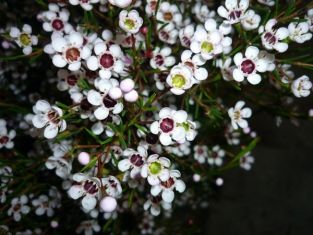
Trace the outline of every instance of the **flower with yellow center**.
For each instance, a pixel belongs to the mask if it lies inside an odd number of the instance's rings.
[[[119,25],[125,32],[134,34],[138,32],[143,23],[143,19],[139,16],[139,14],[136,10],[132,10],[128,12],[127,10],[124,10],[120,12],[119,17]]]

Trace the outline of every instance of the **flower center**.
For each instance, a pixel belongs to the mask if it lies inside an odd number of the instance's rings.
[[[60,117],[57,111],[53,110],[50,110],[47,115],[50,122],[56,124],[58,124],[60,121]]]
[[[117,103],[118,102],[114,100],[109,97],[108,98],[107,96],[103,98],[103,103],[105,106],[105,107],[109,108],[113,108]]]
[[[56,20],[53,20],[52,25],[53,28],[58,31],[62,30],[64,28],[64,24],[62,20],[58,19],[54,19]]]
[[[213,44],[207,41],[203,41],[205,42],[202,42],[201,46],[201,50],[206,53],[210,53],[213,49]]]
[[[134,165],[138,167],[142,166],[144,162],[142,158],[139,154],[133,154],[130,159],[130,162]]]
[[[160,130],[161,128],[162,132],[167,133],[173,130],[174,128],[174,120],[169,118],[165,118],[161,121],[160,126]]]
[[[9,137],[7,136],[1,136],[0,139],[0,144],[4,145],[5,144],[9,141]]]
[[[274,45],[276,43],[277,39],[275,35],[270,32],[267,32],[264,36],[264,38],[269,44]]]
[[[23,33],[19,36],[21,37],[19,38],[21,43],[25,46],[27,46],[31,43],[31,39],[29,35],[25,33]]]
[[[162,55],[158,54],[159,55],[156,55],[154,59],[156,63],[158,66],[162,66],[164,63],[164,59]]]
[[[80,108],[85,111],[88,111],[92,106],[88,101],[87,99],[83,99],[80,104]]]
[[[149,165],[149,170],[151,173],[151,174],[155,175],[159,173],[160,173],[160,172],[162,169],[162,165],[158,162],[154,162]]]
[[[65,58],[70,62],[73,62],[79,60],[80,56],[80,50],[78,48],[74,47],[67,49],[65,54]]]
[[[165,182],[161,182],[161,185],[166,188],[171,188],[175,183],[174,179],[171,177],[166,181]]]
[[[125,19],[124,23],[127,29],[131,30],[135,28],[136,25],[134,20],[133,20],[129,18]]]
[[[172,77],[172,82],[173,86],[177,88],[181,88],[186,84],[186,80],[184,76],[180,74],[177,74]]]
[[[241,11],[237,10],[230,12],[229,17],[230,20],[234,21],[240,18],[242,13]]]
[[[71,75],[67,77],[67,83],[71,86],[77,85],[76,84],[78,79],[75,75]]]
[[[241,112],[238,110],[234,112],[234,119],[237,120],[241,119]]]
[[[173,14],[170,12],[165,12],[163,15],[164,19],[167,21],[171,21],[173,18]]]
[[[112,55],[108,53],[103,54],[100,58],[100,63],[103,68],[108,69],[112,67],[114,63],[114,59]]]
[[[98,192],[98,188],[96,184],[92,181],[87,180],[87,182],[86,180],[83,187],[86,192],[90,194],[94,194]]]
[[[250,74],[254,72],[255,71],[255,67],[256,67],[253,61],[249,59],[245,60],[241,63],[241,70],[246,74]]]

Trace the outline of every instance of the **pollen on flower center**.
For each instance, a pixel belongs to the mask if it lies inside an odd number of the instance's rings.
[[[108,53],[103,54],[100,58],[100,62],[101,66],[107,69],[111,68],[112,67],[114,63],[114,59],[112,55]]]
[[[150,164],[149,166],[149,170],[153,175],[154,173],[154,175],[159,173],[161,171],[162,167],[162,165],[158,162],[154,162]]]
[[[20,36],[20,41],[24,46],[28,46],[31,42],[31,39],[29,35],[25,33],[22,33]]]
[[[213,44],[207,41],[203,41],[205,42],[202,42],[201,46],[201,50],[207,53],[210,53],[213,49]]]
[[[73,62],[79,60],[80,56],[80,50],[78,48],[74,47],[67,49],[65,53],[65,56],[66,60],[71,61],[69,62]]]
[[[58,19],[55,19],[54,21],[53,19],[52,26],[54,29],[59,31],[63,29],[64,28],[64,24],[62,20]]]
[[[164,19],[168,21],[171,21],[173,18],[173,14],[170,12],[165,12],[163,15]]]
[[[90,194],[96,194],[94,193],[98,192],[98,188],[96,184],[92,181],[87,180],[84,184],[84,186],[83,187],[86,192]]]
[[[241,64],[241,69],[244,73],[249,74],[253,73],[255,69],[255,67],[256,67],[254,62],[252,60],[248,59],[246,60],[244,60]]]
[[[181,88],[186,84],[186,80],[184,76],[180,74],[177,74],[173,76],[172,81],[173,86],[177,88]]]
[[[135,28],[135,21],[129,18],[125,19],[124,23],[126,27],[130,30]]]
[[[241,114],[239,110],[238,110],[234,112],[234,118],[235,120],[239,120],[241,118]]]
[[[161,122],[160,125],[160,129],[165,133],[167,133],[173,130],[174,128],[174,121],[172,119],[168,118],[164,118]]]

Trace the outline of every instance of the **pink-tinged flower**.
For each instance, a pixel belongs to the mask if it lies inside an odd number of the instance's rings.
[[[122,60],[122,52],[120,46],[119,46],[115,44],[109,45],[103,42],[99,42],[95,44],[94,51],[95,55],[90,56],[87,61],[87,66],[90,70],[95,71],[99,69],[99,74],[101,78],[107,79],[111,78],[113,72],[119,73],[123,71],[124,67],[124,63]]]
[[[160,40],[166,43],[171,44],[175,44],[177,42],[177,38],[179,33],[177,29],[175,28],[174,24],[168,24],[165,26],[159,27],[158,32],[158,36]]]
[[[226,19],[224,22],[230,24],[234,24],[240,22],[249,6],[249,0],[226,0],[225,3],[225,8],[224,6],[220,6],[217,11],[220,16]]]
[[[171,4],[168,2],[162,2],[160,5],[156,15],[156,19],[159,21],[170,24],[174,24],[176,26],[180,26],[182,22],[182,15],[179,10],[177,5],[175,4]]]
[[[205,163],[207,161],[208,155],[208,147],[204,145],[198,145],[194,146],[194,159],[198,161],[201,164]]]
[[[106,194],[112,197],[117,198],[121,197],[122,192],[122,188],[120,182],[116,177],[112,176],[107,176],[109,177],[102,178],[102,184],[105,190]]]
[[[53,216],[54,214],[53,206],[53,202],[49,200],[48,196],[44,195],[40,195],[39,197],[33,200],[32,199],[32,204],[36,209],[35,211],[36,215],[40,216],[45,214],[49,217]]]
[[[155,135],[160,134],[159,139],[162,145],[166,146],[174,143],[173,140],[179,143],[184,143],[187,139],[187,141],[191,141],[195,138],[196,134],[196,127],[195,123],[189,120],[186,112],[182,110],[177,111],[169,108],[162,108],[159,113],[159,120],[152,123],[150,127],[150,131]]]
[[[312,83],[309,78],[308,76],[304,75],[300,77],[292,82],[291,88],[294,95],[299,98],[301,97],[305,97],[309,96],[312,88]]]
[[[238,129],[238,125],[241,128],[247,128],[248,126],[248,122],[244,119],[249,118],[252,116],[252,110],[249,108],[248,107],[244,108],[242,107],[246,104],[245,103],[244,101],[238,101],[235,106],[234,108],[230,108],[228,111],[228,114],[231,119],[231,121],[232,125],[235,130]]]
[[[191,24],[179,30],[179,38],[182,46],[189,48],[191,43],[191,41],[195,31],[195,26],[192,24]]]
[[[141,175],[143,178],[147,178],[149,184],[153,186],[153,185],[157,185],[168,180],[170,176],[169,168],[171,164],[169,159],[160,156],[156,154],[152,154],[154,155],[150,155],[144,165],[142,166],[141,171]]]
[[[32,119],[32,122],[35,127],[40,129],[44,127],[44,137],[48,139],[52,139],[53,138],[60,132],[64,131],[66,128],[66,124],[65,120],[62,120],[63,111],[59,108],[56,106],[51,106],[47,101],[43,100],[39,100],[33,108],[35,114]]]
[[[252,165],[255,161],[254,157],[250,155],[250,152],[246,153],[241,159],[240,157],[240,167],[243,168],[243,169],[248,171],[251,170],[252,166]]]
[[[288,44],[282,41],[288,37],[289,36],[289,32],[287,28],[282,27],[277,29],[276,26],[274,29],[274,27],[277,23],[277,19],[270,19],[266,24],[265,26],[260,26],[259,28],[259,32],[261,35],[262,43],[265,48],[269,50],[273,50],[274,49],[279,52],[282,53],[288,50]]]
[[[164,47],[162,48],[156,47],[153,52],[153,56],[150,61],[150,66],[155,69],[166,70],[168,69],[175,64],[175,57],[171,56],[172,51],[170,47]]]
[[[291,40],[301,44],[311,39],[312,37],[312,33],[309,32],[310,28],[310,26],[308,22],[301,22],[299,23],[295,22],[291,22],[288,26],[289,33],[289,37]]]
[[[141,169],[145,163],[146,162],[147,154],[147,149],[143,146],[141,146],[139,145],[136,152],[135,150],[129,148],[125,150],[124,149],[123,156],[127,157],[127,158],[120,161],[119,160],[118,167],[121,172],[130,171],[130,177],[134,179],[135,178],[140,174]]]
[[[119,17],[119,26],[126,32],[134,34],[138,32],[143,23],[143,19],[139,16],[139,14],[136,10],[132,10],[128,12],[127,10],[124,10],[120,12]]]
[[[237,67],[233,71],[233,77],[235,81],[242,82],[246,76],[248,82],[254,85],[259,84],[261,81],[261,76],[257,73],[260,72],[265,72],[267,69],[267,65],[266,61],[263,60],[258,57],[259,53],[259,49],[257,47],[251,46],[247,48],[245,53],[245,57],[243,57],[243,54],[239,52],[234,57],[234,61]]]
[[[180,193],[184,192],[186,187],[185,183],[180,179],[179,178],[181,177],[181,173],[177,170],[171,170],[169,179],[157,185],[153,185],[151,188],[151,191],[150,191],[153,196],[157,196],[157,195],[161,194],[162,198],[165,202],[170,203],[174,200],[175,194],[174,195],[174,190],[178,191]]]
[[[84,235],[92,235],[94,231],[96,233],[101,231],[101,228],[98,223],[97,220],[84,220],[86,221],[82,221],[78,227],[77,226],[76,233],[81,234],[79,233],[84,233]]]
[[[190,68],[193,74],[193,77],[197,80],[194,82],[198,83],[197,82],[207,79],[208,75],[208,73],[206,69],[202,67],[199,67],[204,65],[206,61],[202,58],[199,54],[195,55],[192,54],[192,51],[188,50],[185,50],[181,55],[181,63],[186,66]]]
[[[155,197],[151,196],[149,198],[144,204],[143,206],[145,211],[149,210],[152,215],[154,216],[158,216],[161,212],[161,208],[163,208],[165,210],[169,210],[172,208],[171,203],[165,202],[160,195],[159,195]]]

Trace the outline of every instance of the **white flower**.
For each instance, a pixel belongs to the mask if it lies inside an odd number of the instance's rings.
[[[202,23],[204,23],[207,19],[215,17],[216,13],[215,11],[209,9],[207,5],[202,3],[203,2],[197,2],[192,9],[192,12],[198,20]]]
[[[114,88],[118,88],[119,85],[117,80],[113,79],[98,79],[95,81],[95,85],[99,90],[100,91],[92,90],[94,89],[88,91],[87,98],[89,103],[95,106],[96,106],[96,108],[94,112],[95,117],[99,120],[103,120],[107,118],[111,110],[113,114],[117,114],[120,113],[123,109],[123,105],[122,103],[111,98],[109,92]]]
[[[281,53],[285,52],[288,48],[288,44],[284,42],[280,42],[285,39],[289,36],[289,32],[287,28],[282,27],[277,29],[273,27],[277,24],[277,19],[270,19],[266,24],[265,26],[260,26],[259,29],[259,33],[262,34],[261,37],[263,46],[267,49],[270,50],[276,49],[275,50]]]
[[[95,177],[90,177],[86,175],[81,173],[78,173],[73,175],[73,180],[77,182],[69,188],[68,192],[69,196],[75,200],[83,196],[82,203],[83,208],[89,211],[95,208],[95,207],[97,203],[97,198],[99,197],[101,184],[101,180]]]
[[[124,64],[122,60],[122,52],[120,46],[119,46],[115,44],[109,45],[103,42],[99,42],[95,44],[94,51],[96,55],[95,56],[93,55],[88,58],[87,62],[87,66],[90,70],[95,71],[99,69],[100,69],[99,74],[101,78],[107,79],[111,77],[113,71],[117,73],[123,72]]]
[[[138,32],[143,23],[143,19],[139,16],[139,14],[136,10],[132,10],[128,12],[127,10],[124,10],[120,12],[119,17],[119,26],[126,32],[134,34]]]
[[[202,81],[208,78],[208,73],[206,69],[200,66],[204,65],[206,61],[198,54],[192,56],[192,52],[189,50],[185,50],[181,55],[181,60],[183,65],[190,68],[193,74],[193,77],[198,81],[194,81],[197,82]]]
[[[121,123],[121,119],[120,116],[111,114],[109,114],[108,117],[103,120],[97,122],[93,124],[91,128],[92,132],[96,135],[99,135],[102,134],[105,130],[105,134],[109,137],[111,137],[115,135],[114,131],[111,129],[109,125],[106,124],[110,123],[113,124],[118,125]]]
[[[191,141],[195,139],[196,133],[196,129],[195,131],[196,126],[194,122],[188,120],[188,115],[184,110],[180,110],[176,111],[169,108],[162,108],[159,113],[159,120],[152,123],[150,127],[150,131],[154,134],[160,134],[159,138],[162,145],[169,146],[167,145],[173,144],[173,140],[179,143],[184,143],[186,140]]]
[[[61,109],[56,106],[51,106],[47,101],[43,100],[39,100],[33,108],[35,114],[32,119],[32,121],[33,125],[37,128],[44,128],[44,137],[48,139],[51,139],[55,137],[58,133],[64,131],[66,128],[66,121],[61,119],[63,112]]]
[[[72,25],[68,23],[69,17],[70,15],[68,10],[64,8],[60,8],[57,4],[51,3],[48,5],[49,11],[48,11],[43,12],[40,16],[40,18],[44,21],[43,24],[43,29],[47,32],[53,32],[64,33],[69,34],[73,29]]]
[[[268,6],[274,6],[275,4],[275,0],[256,0],[260,3]]]
[[[209,151],[208,162],[211,165],[221,166],[223,162],[223,159],[225,155],[225,151],[222,149],[221,149],[219,145],[217,145],[213,147],[212,150]]]
[[[46,195],[41,195],[36,199],[32,200],[32,205],[37,208],[36,209],[35,211],[36,215],[40,216],[46,214],[47,214],[48,217],[50,217],[54,215],[53,204]]]
[[[262,50],[261,50],[258,55],[258,59],[267,64],[266,67],[268,68],[265,70],[271,72],[275,70],[276,66],[275,61],[275,55],[267,52],[268,51]]]
[[[191,88],[194,83],[194,79],[192,71],[189,66],[188,67],[184,65],[181,64],[174,66],[171,70],[166,80],[167,84],[171,87],[171,92],[176,95],[180,95],[184,93],[187,89]]]
[[[245,57],[243,57],[243,54],[239,52],[234,57],[234,63],[235,63],[237,67],[233,71],[233,77],[235,81],[242,82],[246,76],[248,82],[254,85],[259,84],[261,81],[261,76],[256,72],[265,72],[267,69],[267,64],[263,59],[259,59],[258,54],[259,56],[259,50],[257,47],[251,46],[247,48],[245,53]]]
[[[173,146],[169,146],[165,147],[165,149],[166,151],[175,155],[179,157],[187,156],[189,155],[191,151],[190,146],[190,142],[183,142],[185,143],[175,145]]]
[[[89,58],[91,54],[91,50],[88,46],[84,45],[84,40],[81,34],[77,32],[74,32],[69,35],[64,37],[58,36],[52,38],[51,48],[47,46],[45,51],[50,54],[53,54],[52,61],[54,65],[61,68],[66,66],[68,63],[68,69],[72,71],[78,71],[81,67],[81,60],[83,59],[85,60]]]
[[[112,176],[109,176],[105,178],[102,178],[102,184],[105,189],[105,191],[107,194],[108,195],[115,198],[119,198],[121,196],[122,192],[122,190],[121,185],[119,181],[116,177]]]
[[[0,168],[0,188],[6,186],[13,178],[12,170],[9,166],[5,166]]]
[[[64,157],[72,148],[72,141],[70,140],[62,140],[62,141],[58,143],[54,142],[49,142],[49,146],[52,152],[54,157],[59,157],[57,158]]]
[[[226,19],[227,20],[224,20],[225,23],[234,24],[240,22],[243,17],[246,10],[248,9],[249,5],[249,0],[226,0],[225,3],[225,8],[224,6],[220,6],[217,11],[220,16]]]
[[[150,155],[144,165],[142,166],[141,171],[141,175],[143,178],[147,178],[149,184],[153,186],[153,185],[157,185],[168,180],[170,176],[169,168],[171,164],[169,159],[160,156],[156,154],[152,154],[154,155]]]
[[[23,196],[13,198],[11,202],[11,207],[7,210],[8,216],[12,216],[13,214],[13,219],[17,222],[21,220],[21,214],[28,214],[30,211],[30,207],[27,205],[26,204],[28,203],[28,199],[26,195],[21,195]]]
[[[238,125],[240,128],[244,128],[248,127],[248,122],[244,119],[249,118],[250,118],[252,114],[252,110],[249,108],[248,107],[244,108],[242,107],[246,104],[245,103],[244,101],[238,101],[235,106],[234,108],[230,108],[228,111],[228,114],[231,119],[231,121],[232,125],[235,130],[238,129]]]
[[[92,9],[94,7],[91,5],[99,2],[99,0],[69,0],[69,3],[73,5],[80,5],[84,10],[88,11]]]
[[[281,76],[281,79],[283,83],[288,84],[292,82],[295,77],[294,71],[290,70],[291,66],[290,64],[281,64],[283,65],[278,65],[278,69]]]
[[[160,40],[166,43],[171,44],[175,44],[177,42],[177,38],[179,33],[177,29],[175,28],[174,24],[167,24],[167,25],[163,27],[158,30],[158,36]]]
[[[132,2],[132,0],[109,0],[109,2],[113,5],[121,8],[125,8],[129,6]]]
[[[198,161],[201,164],[205,163],[208,157],[208,147],[204,145],[195,145],[194,148],[194,159]]]
[[[220,68],[222,76],[225,81],[229,81],[233,80],[233,70],[237,67],[233,65],[231,67],[232,62],[232,58],[230,57],[228,57],[224,62],[223,59],[220,59],[216,60],[216,66]]]
[[[191,43],[191,41],[195,31],[195,26],[191,24],[190,24],[185,27],[179,30],[179,38],[182,46],[189,48]]]
[[[204,27],[200,26],[197,27],[193,38],[190,47],[191,51],[196,54],[200,53],[205,60],[209,60],[213,58],[213,57],[222,53],[227,53],[231,50],[232,38],[223,36],[230,32],[228,29],[223,27],[222,25],[217,29],[217,22],[213,19],[208,19],[205,23]]]
[[[72,167],[71,163],[67,161],[63,158],[52,156],[48,158],[45,164],[48,169],[55,169],[55,171],[56,175],[63,179],[67,179],[69,176],[71,172]]]
[[[80,79],[85,77],[85,76],[84,72],[80,70],[76,71],[70,71],[65,69],[61,69],[57,71],[58,81],[57,86],[58,90],[63,91],[69,90],[70,93],[79,91],[80,89],[77,84],[77,83],[79,80]]]
[[[157,185],[153,185],[151,188],[150,193],[154,196],[156,196],[160,194],[161,193],[162,198],[165,202],[170,203],[174,200],[175,195],[174,194],[174,189],[179,192],[181,193],[185,191],[186,186],[184,182],[183,181],[179,179],[177,179],[181,177],[181,173],[177,170],[171,170],[169,179]]]
[[[310,91],[312,87],[312,83],[309,78],[308,76],[304,75],[300,77],[292,82],[291,88],[294,95],[299,98],[302,97],[306,97],[310,95]]]
[[[252,30],[258,28],[260,23],[261,19],[260,15],[256,14],[255,11],[251,10],[248,10],[243,17],[241,21],[241,23],[244,29],[247,30]]]
[[[240,157],[240,167],[247,171],[251,169],[252,165],[255,161],[253,156],[250,155],[250,152],[246,153],[241,159]]]
[[[98,223],[97,220],[85,220],[80,223],[79,227],[77,227],[76,232],[76,233],[81,234],[79,233],[84,233],[84,235],[92,235],[94,231],[95,232],[97,233],[101,231],[101,228]]]
[[[127,157],[127,158],[120,161],[119,160],[118,166],[119,170],[123,172],[130,170],[130,177],[134,179],[135,178],[139,175],[142,167],[145,164],[147,156],[147,152],[146,148],[142,146],[138,146],[137,151],[134,150],[129,148],[123,151],[123,156]]]
[[[12,37],[18,45],[19,47],[23,48],[23,53],[26,55],[28,55],[32,53],[32,47],[33,45],[37,45],[38,41],[38,39],[36,36],[32,35],[31,36],[32,31],[32,27],[30,25],[26,24],[24,24],[21,32],[17,27],[12,27],[10,31],[10,37]]]
[[[182,22],[182,15],[179,10],[177,5],[175,4],[171,4],[168,2],[161,2],[159,6],[159,8],[156,15],[156,19],[165,23],[173,24],[177,26],[180,26]]]
[[[14,139],[16,135],[16,131],[14,130],[12,130],[8,131],[6,125],[6,121],[2,119],[0,119],[0,149],[4,147],[8,149],[12,149],[14,146],[13,137]]]
[[[288,26],[289,33],[289,37],[291,40],[301,44],[311,39],[312,37],[312,33],[309,32],[310,28],[310,26],[308,22],[301,22],[299,23],[295,22],[291,22]]]
[[[155,69],[166,70],[175,64],[175,57],[173,56],[171,56],[172,51],[170,47],[165,47],[161,48],[157,47],[153,50],[153,56],[150,61],[150,66]]]
[[[150,213],[154,216],[158,216],[161,212],[161,207],[165,210],[170,210],[172,206],[171,207],[171,203],[170,203],[163,201],[161,196],[155,196],[157,197],[152,197],[147,200],[144,204],[143,206],[145,211],[146,211],[150,209]]]

